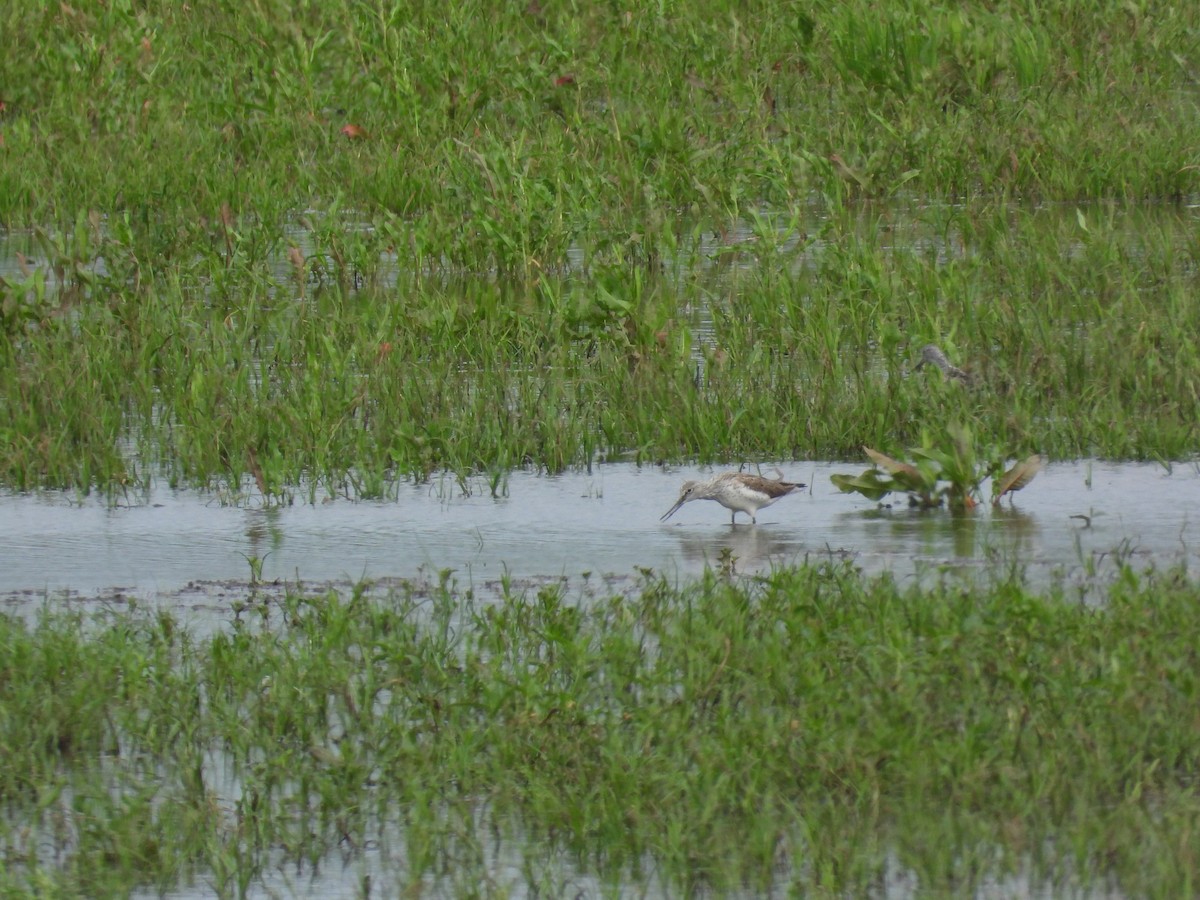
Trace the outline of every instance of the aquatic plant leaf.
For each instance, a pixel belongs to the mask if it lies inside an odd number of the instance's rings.
[[[896,460],[884,454],[864,445],[863,449],[867,456],[875,465],[893,475],[902,475],[912,479],[920,480],[921,476],[919,470],[911,464]]]
[[[877,470],[869,469],[858,475],[832,474],[831,481],[843,492],[857,492],[872,500],[880,500],[894,489],[892,485],[882,481]]]
[[[994,487],[993,496],[993,503],[997,505],[1004,494],[1021,490],[1030,483],[1045,463],[1040,455],[1034,454],[1015,465],[1001,476]]]
[[[914,482],[914,488],[931,489],[939,480],[951,462],[949,455],[939,450],[929,447],[911,448],[909,452],[913,460],[913,467],[919,474],[919,482]]]
[[[931,446],[926,447],[915,447],[910,449],[909,452],[914,459],[921,460],[926,460],[943,466],[948,458],[948,453]]]
[[[956,453],[963,458],[974,457],[974,444],[971,432],[969,427],[959,422],[953,422],[947,426],[947,431],[953,442]]]

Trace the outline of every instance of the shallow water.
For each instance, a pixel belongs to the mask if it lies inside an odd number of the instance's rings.
[[[912,510],[900,503],[885,509],[857,495],[842,494],[829,482],[830,473],[860,471],[862,464],[781,463],[784,474],[811,487],[759,512],[758,523],[730,525],[728,511],[708,500],[688,503],[664,524],[658,518],[674,503],[682,480],[711,475],[710,468],[660,468],[618,464],[558,476],[512,473],[505,496],[492,498],[484,484],[469,484],[467,494],[454,481],[402,487],[392,503],[341,500],[268,508],[255,496],[235,506],[196,491],[156,489],[145,503],[112,506],[102,498],[52,492],[0,495],[0,593],[13,605],[40,604],[46,598],[122,593],[174,606],[184,594],[212,585],[249,582],[252,558],[262,560],[261,579],[311,583],[434,578],[449,569],[460,586],[480,588],[502,579],[633,577],[644,567],[684,579],[714,565],[750,575],[782,564],[847,557],[868,574],[889,571],[902,580],[947,570],[1001,572],[1020,565],[1035,584],[1063,576],[1087,588],[1100,573],[1126,560],[1138,565],[1200,564],[1200,532],[1193,509],[1200,495],[1200,467],[1084,462],[1050,464],[1030,486],[997,509],[985,504],[968,514]]]

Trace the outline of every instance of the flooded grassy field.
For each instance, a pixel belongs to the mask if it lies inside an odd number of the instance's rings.
[[[708,470],[611,465],[557,476],[513,472],[501,497],[455,479],[404,488],[395,501],[273,505],[248,490],[233,504],[189,490],[157,491],[139,505],[45,493],[2,498],[6,747],[25,747],[7,771],[3,848],[18,886],[24,871],[55,873],[69,893],[141,884],[164,896],[365,896],[400,888],[439,896],[536,894],[781,896],[831,880],[884,898],[947,895],[1125,897],[1190,879],[1191,856],[1143,856],[1198,814],[1193,787],[1197,535],[1193,522],[1197,467],[1128,463],[1051,463],[1018,498],[960,513],[875,503],[837,491],[829,478],[847,465],[791,463],[787,474],[812,486],[759,513],[759,523],[730,525],[720,505],[694,503],[660,523],[682,480]],[[990,866],[960,875],[963,853],[986,854]],[[1147,819],[1145,791],[1168,818]],[[928,817],[928,797],[950,798],[937,816]],[[41,785],[31,795],[17,789],[25,776]]]
[[[352,587],[245,588],[218,628],[188,626],[173,611],[117,601],[86,609],[52,603],[27,626],[23,616],[0,616],[7,765],[0,769],[6,877],[14,889],[35,873],[72,894],[148,889],[167,895],[369,895],[376,890],[419,890],[437,895],[534,893],[770,895],[837,885],[884,898],[988,892],[1056,896],[1140,896],[1189,881],[1196,861],[1180,838],[1195,816],[1196,585],[1182,569],[1141,572],[1125,563],[1104,574],[1103,608],[1083,602],[1073,584],[1031,590],[1014,576],[977,588],[944,578],[929,586],[860,577],[848,563],[836,561],[740,578],[713,570],[682,585],[649,570],[617,588],[507,579],[479,593],[447,581]]]
[[[479,4],[41,4],[20,0],[1,9],[0,122],[0,896],[963,896],[1190,896],[1198,884],[1196,504],[1200,411],[1198,7],[1124,3],[870,4]],[[664,522],[683,482],[728,469],[808,484],[738,525],[718,503],[689,503]]]

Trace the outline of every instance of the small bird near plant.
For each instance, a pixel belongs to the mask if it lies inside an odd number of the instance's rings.
[[[1034,454],[1019,462],[996,479],[993,486],[993,505],[998,506],[1002,497],[1007,494],[1013,499],[1011,495],[1027,486],[1044,466],[1044,460],[1040,455]]]
[[[757,475],[730,472],[717,475],[707,481],[686,481],[683,485],[678,500],[659,520],[664,521],[686,503],[695,500],[713,500],[732,511],[730,524],[736,524],[736,512],[743,512],[750,516],[752,523],[756,523],[756,512],[797,490],[805,488],[805,484],[768,479]]]

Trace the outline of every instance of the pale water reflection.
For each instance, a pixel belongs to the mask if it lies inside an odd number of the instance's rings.
[[[1050,464],[1016,500],[963,515],[880,507],[856,495],[840,494],[829,481],[830,473],[857,471],[863,465],[795,462],[779,465],[788,478],[811,486],[760,512],[758,525],[730,525],[728,511],[713,502],[691,502],[666,523],[657,521],[676,499],[682,480],[711,475],[712,468],[612,465],[556,476],[512,473],[505,496],[493,498],[482,480],[464,491],[454,480],[402,487],[395,502],[355,502],[344,499],[269,508],[253,496],[235,506],[192,491],[158,490],[145,502],[112,506],[102,498],[52,493],[0,495],[0,593],[12,603],[40,603],[44,597],[96,595],[114,590],[169,604],[189,585],[248,582],[253,560],[261,560],[262,579],[312,583],[428,578],[449,569],[460,586],[481,586],[505,578],[635,576],[645,568],[683,579],[714,565],[748,575],[793,562],[848,558],[867,573],[890,572],[901,579],[943,571],[1003,572],[1018,565],[1036,582],[1062,576],[1086,585],[1123,560],[1143,565],[1200,564],[1200,531],[1194,521],[1200,478],[1197,466],[1085,462]]]

